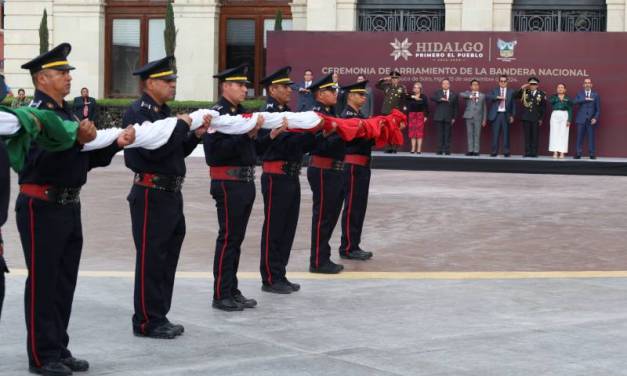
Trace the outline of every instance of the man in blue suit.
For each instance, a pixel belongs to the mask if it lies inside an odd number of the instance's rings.
[[[574,104],[579,106],[579,110],[577,113],[575,121],[577,125],[577,133],[576,154],[575,159],[580,159],[582,155],[584,138],[588,135],[588,148],[590,159],[596,159],[595,148],[595,131],[598,126],[598,121],[600,113],[600,95],[596,92],[592,91],[592,82],[590,78],[586,78],[583,85],[584,89],[577,94]]]
[[[492,129],[492,138],[491,157],[497,157],[499,150],[500,136],[501,130],[503,134],[503,151],[504,157],[510,157],[510,139],[509,126],[513,123],[515,114],[514,94],[514,90],[508,88],[508,77],[505,75],[500,75],[498,81],[498,87],[486,94],[486,98],[490,105],[488,116]]]
[[[313,79],[313,73],[310,69],[306,69],[304,73],[304,78],[303,82],[297,85],[295,84],[291,86],[293,90],[297,91],[298,95],[297,102],[297,112],[311,111],[315,104],[315,99],[314,101],[313,95],[309,88],[312,83]]]

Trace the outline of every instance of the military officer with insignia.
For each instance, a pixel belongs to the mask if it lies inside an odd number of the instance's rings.
[[[0,140],[0,227],[4,225],[7,219],[8,213],[8,207],[10,196],[10,167],[8,155],[3,140]],[[4,254],[4,245],[1,230],[0,231],[0,318],[1,316],[5,292],[5,273],[10,272],[3,256]],[[6,85],[4,77],[0,75],[0,103],[7,95]]]
[[[139,148],[126,150],[124,154],[126,166],[136,174],[128,197],[136,255],[134,294],[134,313],[132,317],[133,332],[136,336],[171,339],[183,333],[183,325],[172,324],[166,317],[170,309],[177,265],[186,230],[181,189],[186,172],[185,159],[198,145],[206,127],[190,132],[190,118],[180,115],[174,131],[166,144],[155,150]],[[123,115],[123,124],[128,127],[146,121],[154,122],[171,116],[171,111],[166,102],[175,98],[177,76],[174,71],[174,59],[170,56],[151,62],[132,73],[140,77],[143,93]]]
[[[523,108],[521,118],[523,123],[525,148],[525,157],[538,157],[539,128],[542,124],[546,106],[546,94],[542,91],[538,89],[539,80],[535,77],[530,77],[527,84],[523,85],[516,94],[516,98],[521,100]]]
[[[345,143],[335,131],[323,131],[316,134],[315,143],[310,155],[307,177],[313,194],[311,247],[310,266],[309,270],[313,273],[334,274],[340,273],[344,267],[331,261],[329,242],[341,212],[343,196],[343,168],[345,152]],[[315,100],[314,111],[327,115],[334,116],[333,109],[337,101],[337,89],[332,79],[332,74],[328,74],[310,85]]]
[[[300,290],[300,285],[289,281],[285,275],[295,235],[299,215],[301,192],[299,177],[303,155],[312,149],[315,137],[313,133],[305,132],[286,132],[286,122],[283,126],[268,132],[265,150],[262,156],[263,170],[261,178],[262,192],[264,200],[264,223],[262,231],[261,246],[260,269],[262,280],[262,290],[269,293],[288,294]],[[291,111],[288,106],[292,92],[290,86],[292,82],[289,76],[292,67],[284,67],[264,78],[261,82],[266,88],[268,95],[263,111],[272,112]]]
[[[246,134],[240,135],[225,134],[220,132],[206,133],[203,139],[206,162],[210,169],[211,185],[210,192],[216,203],[219,226],[218,236],[216,241],[213,270],[214,276],[214,293],[212,306],[217,309],[228,311],[241,311],[246,308],[254,308],[257,304],[256,300],[246,298],[238,288],[237,273],[242,244],[255,198],[254,169],[257,158],[256,138],[264,118],[260,116],[256,127]],[[212,108],[222,115],[234,115],[246,113],[241,104],[246,98],[248,80],[246,64],[220,72],[213,77],[219,80],[222,96]]]
[[[87,178],[88,172],[91,168],[109,165],[116,152],[133,141],[134,135],[133,131],[125,132],[108,147],[82,153],[82,144],[94,138],[96,131],[94,123],[86,119],[80,122],[77,144],[68,150],[56,152],[45,151],[36,144],[32,143],[23,168],[19,175],[20,192],[15,205],[17,224],[28,270],[25,292],[25,313],[27,332],[27,348],[30,372],[46,375],[70,375],[74,372],[88,371],[90,365],[87,361],[74,358],[68,347],[69,342],[68,329],[83,242],[79,193]],[[69,63],[67,58],[71,50],[71,45],[64,43],[22,65],[23,69],[29,70],[36,89],[31,106],[53,111],[64,120],[76,120],[71,108],[63,99],[70,92],[71,80],[70,70],[74,69]]]
[[[400,83],[401,74],[397,71],[393,71],[390,76],[382,78],[374,85],[379,89],[383,91],[384,97],[381,112],[383,115],[387,115],[391,113],[394,108],[398,109],[402,111],[406,111],[405,100],[407,93],[406,87]],[[397,153],[397,145],[389,145],[385,152],[388,153]]]
[[[371,151],[374,144],[374,139],[358,138],[346,143],[346,154],[344,158],[344,203],[341,221],[342,235],[339,251],[341,259],[368,260],[373,256],[372,252],[365,251],[360,248],[361,236],[367,206],[369,186],[371,173],[370,168]],[[347,104],[339,117],[343,118],[366,118],[360,110],[366,102],[366,86],[369,81],[362,81],[341,88],[347,93]]]
[[[10,195],[10,178],[9,161],[7,153],[4,146],[4,142],[0,142],[0,226],[3,226],[6,221],[8,213],[8,206]],[[1,316],[3,303],[5,292],[5,273],[9,272],[4,256],[4,245],[1,232],[0,233],[0,318]]]
[[[26,155],[23,149],[27,142],[36,142],[43,148],[52,148],[57,151],[64,150],[74,147],[78,133],[78,123],[73,121],[60,121],[57,115],[46,111],[35,111],[30,107],[22,107],[9,110],[4,106],[0,106],[0,114],[2,119],[0,126],[0,228],[7,221],[10,192],[10,168],[12,167],[18,171],[22,168]],[[10,272],[3,257],[4,246],[0,232],[0,317],[2,309],[4,294],[4,274]],[[7,93],[3,78],[0,74],[0,103]],[[39,132],[39,128],[43,123],[49,132]],[[21,136],[29,134],[31,138],[27,140]],[[45,119],[39,119],[35,113],[42,115]],[[54,119],[59,122],[52,122],[48,119]]]

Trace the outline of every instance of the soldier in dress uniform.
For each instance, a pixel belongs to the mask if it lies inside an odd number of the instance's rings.
[[[57,115],[27,107],[22,107],[10,110],[0,105],[0,115],[2,119],[0,123],[0,177],[0,226],[4,225],[7,219],[10,194],[10,166],[18,170],[23,165],[26,155],[21,148],[27,143],[36,142],[43,148],[53,147],[56,151],[67,150],[75,145],[77,133],[77,123],[73,121],[64,121],[52,122],[47,119],[61,120]],[[3,257],[3,240],[0,232],[0,317],[4,295],[4,274],[10,272]],[[5,98],[6,92],[3,88],[4,81],[0,78],[0,102]],[[46,124],[47,132],[39,132],[37,128],[42,124]],[[46,120],[40,119],[34,113],[43,114]],[[31,136],[30,140],[22,139],[24,134]],[[26,112],[30,116],[24,116]]]
[[[166,144],[155,150],[139,148],[126,150],[124,154],[126,166],[135,173],[134,182],[128,196],[136,255],[134,295],[134,313],[132,317],[133,333],[137,336],[171,339],[183,333],[183,326],[173,324],[166,318],[171,306],[175,275],[180,252],[186,231],[181,189],[186,172],[185,158],[199,145],[200,138],[207,129],[202,127],[193,133],[189,131],[190,119],[180,116],[173,134]],[[166,102],[174,99],[176,88],[176,76],[173,65],[172,56],[151,62],[132,73],[140,76],[143,92],[142,96],[133,103],[123,116],[123,126],[129,126],[146,121],[154,122],[171,116],[171,111]]]
[[[527,84],[523,85],[516,94],[516,98],[521,100],[523,107],[521,118],[523,123],[525,146],[525,157],[538,157],[539,128],[542,124],[546,105],[546,94],[542,91],[538,89],[539,80],[535,77],[530,77]]]
[[[260,115],[257,126],[245,135],[233,135],[217,132],[204,134],[204,146],[206,162],[210,167],[211,185],[210,192],[216,203],[219,226],[219,232],[216,242],[213,271],[214,275],[214,293],[212,307],[226,311],[241,311],[245,308],[254,308],[257,304],[256,300],[246,298],[238,288],[237,273],[242,244],[255,198],[254,169],[257,157],[256,140],[257,134],[264,121]],[[246,97],[248,80],[246,64],[220,72],[213,77],[219,79],[222,96],[212,109],[223,115],[234,115],[246,113],[241,104]]]
[[[263,164],[263,173],[261,177],[262,192],[264,199],[264,225],[262,231],[260,267],[263,291],[281,294],[287,294],[300,290],[300,285],[289,281],[286,277],[286,269],[295,235],[299,214],[301,191],[299,178],[303,156],[312,149],[315,137],[311,132],[286,132],[286,125],[268,132],[265,150],[262,156]],[[262,110],[268,112],[278,112],[291,111],[288,106],[291,95],[290,67],[284,67],[264,78],[261,82],[266,88],[268,95],[266,103]]]
[[[79,193],[87,178],[88,171],[93,168],[108,165],[119,150],[133,141],[127,136],[133,132],[125,132],[113,143],[105,148],[82,153],[82,144],[94,137],[96,130],[92,121],[86,119],[80,122],[77,144],[70,149],[58,152],[45,151],[36,144],[32,143],[24,166],[19,175],[20,192],[15,205],[17,224],[28,270],[25,292],[25,314],[27,330],[27,350],[31,372],[46,375],[70,375],[74,372],[88,371],[89,365],[87,361],[75,358],[68,349],[69,337],[67,332],[83,242]],[[76,120],[71,108],[63,98],[70,92],[71,82],[70,70],[74,69],[67,60],[72,46],[64,43],[22,65],[23,69],[29,70],[36,88],[31,106],[51,110],[64,120]]]
[[[10,167],[8,155],[3,140],[0,140],[0,228],[5,224],[8,214],[8,207],[10,195]],[[3,274],[10,272],[3,256],[4,254],[4,245],[1,230],[0,231],[0,318],[1,316],[5,292],[5,275]],[[6,85],[4,77],[0,75],[0,102],[3,101],[7,94]]]
[[[343,265],[337,264],[330,260],[330,247],[329,242],[341,212],[343,196],[343,162],[345,154],[345,143],[335,131],[328,132],[324,131],[316,134],[314,146],[311,155],[307,172],[307,177],[313,193],[311,253],[309,270],[313,273],[336,274],[343,270]],[[337,100],[337,89],[332,79],[332,74],[328,74],[312,84],[310,88],[314,96],[315,102],[314,111],[334,117],[333,108]]]
[[[400,83],[401,74],[397,71],[393,71],[390,76],[382,78],[376,83],[376,87],[384,92],[384,97],[381,112],[383,115],[387,115],[391,113],[394,108],[398,109],[404,112],[406,111],[405,99],[407,95],[406,87]],[[397,145],[389,145],[385,152],[388,153],[397,153]]]
[[[374,144],[374,139],[357,138],[346,143],[346,154],[344,158],[344,177],[345,181],[344,194],[344,205],[341,220],[342,235],[339,251],[340,257],[345,259],[368,260],[373,256],[372,252],[365,251],[360,248],[361,236],[367,206],[369,185],[371,173],[370,168],[371,151]],[[369,81],[362,81],[341,88],[347,93],[347,104],[339,117],[343,118],[367,118],[359,111],[366,101],[366,86]]]

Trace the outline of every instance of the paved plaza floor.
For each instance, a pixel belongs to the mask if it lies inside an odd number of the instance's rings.
[[[131,334],[133,252],[127,196],[132,178],[121,157],[116,157],[110,168],[93,170],[81,196],[85,243],[70,330],[70,347],[76,355],[91,361],[90,375],[530,375],[627,375],[627,177],[508,174],[374,170],[362,246],[376,255],[369,262],[345,261],[346,272],[333,277],[308,274],[311,215],[311,194],[305,176],[301,177],[303,195],[298,230],[288,271],[289,278],[302,284],[302,291],[284,297],[260,292],[259,250],[263,213],[259,189],[241,259],[241,283],[244,294],[260,301],[257,308],[232,314],[211,309],[212,280],[211,273],[217,224],[214,203],[209,194],[209,178],[203,158],[190,158],[184,191],[187,232],[181,258],[170,320],[185,325],[186,334],[172,341],[137,338]],[[3,229],[7,259],[13,272],[7,276],[7,296],[0,326],[0,375],[25,375],[27,370],[23,301],[24,263],[13,214]],[[339,230],[332,239],[333,258],[338,260]]]

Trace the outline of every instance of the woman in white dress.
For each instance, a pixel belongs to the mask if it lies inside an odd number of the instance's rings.
[[[566,94],[565,84],[557,84],[556,93],[550,97],[550,102],[552,107],[552,111],[550,121],[550,130],[549,151],[553,153],[553,158],[563,159],[568,150],[569,136],[569,130],[572,119],[572,102]]]

